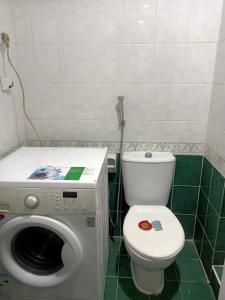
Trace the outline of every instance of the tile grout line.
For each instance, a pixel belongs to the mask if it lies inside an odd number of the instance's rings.
[[[209,194],[210,196],[211,186],[213,174],[213,169],[212,167],[211,174],[209,188]],[[206,236],[207,239],[209,242],[208,237],[205,232],[206,219],[205,217],[204,226],[202,223],[202,228],[205,236]],[[208,201],[206,211],[206,216],[207,216],[209,204],[210,200],[209,202],[209,198],[207,198]],[[203,244],[203,239],[201,243],[200,257],[201,257]],[[210,245],[213,250],[212,244],[211,246],[211,242],[210,244]],[[200,221],[199,223],[201,224]]]
[[[203,170],[204,156],[202,156],[201,169],[200,177],[199,182],[199,186],[198,197],[196,210],[195,217],[194,229],[193,234],[193,239],[194,239],[196,228],[197,215],[199,206],[200,195],[201,187],[201,182]]]
[[[193,243],[197,254],[199,258],[199,261],[204,272],[205,278],[206,276],[207,283],[210,283],[209,279],[204,267],[200,256],[197,250],[195,243]],[[201,227],[201,224],[200,225]]]

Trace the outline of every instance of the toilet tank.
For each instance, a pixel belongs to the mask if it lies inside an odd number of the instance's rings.
[[[143,152],[124,152],[122,158],[122,169],[123,181],[125,196],[125,200],[129,206],[138,205],[167,205],[169,198],[173,178],[173,174],[175,165],[175,158],[172,153],[168,152],[153,152],[149,153]],[[152,157],[145,157],[150,156]]]

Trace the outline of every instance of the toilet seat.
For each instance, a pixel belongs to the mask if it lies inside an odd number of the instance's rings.
[[[123,232],[126,245],[132,249],[133,251],[146,258],[158,260],[167,259],[177,255],[183,247],[185,239],[184,232],[182,227],[180,223],[174,214],[167,207],[163,206],[157,206],[135,205],[130,208],[125,218],[123,228]],[[162,228],[162,230],[157,231],[154,227],[150,229],[144,230],[139,227],[139,223],[143,221],[147,221],[152,224],[153,221],[160,221]]]

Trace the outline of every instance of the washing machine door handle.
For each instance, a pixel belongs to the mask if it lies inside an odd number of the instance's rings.
[[[80,249],[73,249],[69,243],[64,243],[61,254],[62,261],[64,265],[64,267],[73,269],[71,268],[73,267],[74,269],[74,263],[76,262],[77,267],[76,270],[77,272],[82,260],[82,258],[80,255]]]

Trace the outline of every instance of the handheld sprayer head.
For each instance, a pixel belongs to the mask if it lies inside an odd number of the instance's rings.
[[[4,46],[8,49],[9,48],[9,44],[10,40],[9,35],[6,33],[2,32],[1,35],[1,39]]]
[[[119,122],[120,127],[125,127],[126,122],[124,118],[124,108],[123,106],[124,96],[118,96],[117,98],[118,102],[116,106],[117,114]]]

